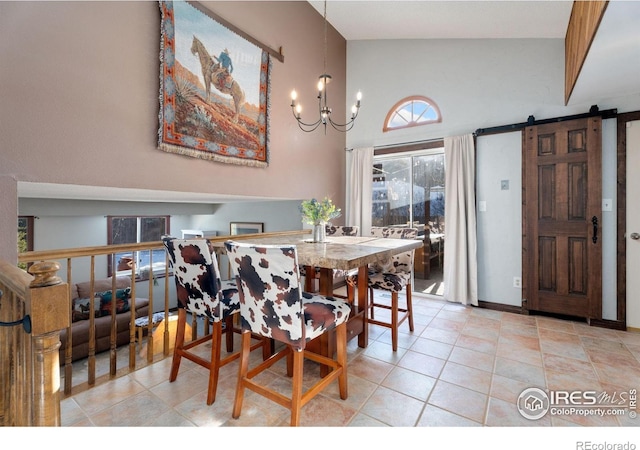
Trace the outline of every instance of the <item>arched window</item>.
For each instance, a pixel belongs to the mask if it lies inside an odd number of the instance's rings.
[[[401,100],[394,105],[387,114],[383,128],[383,132],[399,129],[441,122],[442,118],[438,107],[433,100],[423,96],[410,96]]]

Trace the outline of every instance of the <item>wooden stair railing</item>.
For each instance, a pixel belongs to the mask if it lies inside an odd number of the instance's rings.
[[[69,299],[68,286],[56,274],[60,267],[57,262],[37,262],[28,269],[32,276],[6,261],[0,261],[0,321],[3,325],[0,329],[0,426],[61,426],[59,361],[60,331],[69,326]]]
[[[131,316],[128,367],[117,368],[116,340],[113,328],[115,319],[112,317],[111,347],[109,353],[109,372],[101,376],[97,372],[95,348],[95,340],[89,343],[90,350],[87,359],[87,380],[79,383],[73,379],[72,346],[72,333],[69,327],[66,333],[65,350],[63,357],[62,373],[64,380],[63,399],[100,384],[104,381],[133,372],[139,368],[169,356],[171,347],[169,325],[168,321],[164,321],[159,327],[162,334],[162,351],[153,348],[153,340],[148,340],[146,355],[143,359],[137,357],[134,313]],[[72,262],[78,260],[83,264],[88,264],[90,280],[80,280],[92,282],[96,279],[105,278],[108,273],[96,274],[96,258],[104,257],[112,258],[112,267],[116,267],[115,253],[153,250],[163,248],[162,241],[140,243],[24,252],[18,255],[18,263],[31,263],[43,260],[56,260],[65,265],[66,275],[66,286],[72,286],[77,281],[72,276]],[[158,280],[153,277],[143,281],[136,277],[135,266],[132,264],[130,273],[132,290],[131,297],[136,298],[136,284],[139,288],[144,283],[148,283],[149,299],[149,324],[154,311],[162,310],[169,315],[170,292],[173,286],[173,280],[166,265],[164,276],[160,281],[162,293],[154,296],[154,285]],[[66,318],[64,329],[71,326],[71,290],[67,288],[65,305],[59,310]],[[309,234],[312,230],[296,230],[261,233],[261,237],[267,237],[304,234]],[[245,240],[257,236],[257,233],[233,236],[215,236],[207,237],[213,241],[223,241],[228,239]],[[192,323],[192,339],[196,339],[199,333],[198,326],[194,319]],[[29,275],[13,266],[13,271],[20,271],[25,277]],[[208,333],[208,323],[204,323],[204,334]],[[0,375],[0,390],[5,386]],[[111,289],[115,291],[115,281]]]

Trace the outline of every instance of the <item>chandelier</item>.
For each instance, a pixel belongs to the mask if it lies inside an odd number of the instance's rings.
[[[352,107],[350,120],[345,123],[338,123],[333,121],[331,117],[332,109],[328,106],[327,95],[327,86],[331,80],[331,75],[327,74],[326,65],[327,67],[327,18],[326,9],[327,1],[324,1],[324,73],[319,76],[319,80],[317,85],[318,93],[318,103],[319,117],[314,123],[307,123],[301,120],[301,106],[297,101],[297,93],[294,89],[291,94],[291,106],[293,114],[301,130],[307,132],[311,132],[315,130],[322,124],[326,132],[327,124],[329,124],[338,131],[343,132],[349,131],[353,126],[359,111],[362,94],[358,92],[356,98],[356,102]]]

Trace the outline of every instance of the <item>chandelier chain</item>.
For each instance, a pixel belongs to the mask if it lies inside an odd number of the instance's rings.
[[[324,71],[323,74],[327,74],[327,23],[326,0],[324,3],[324,57],[324,68],[323,66]]]

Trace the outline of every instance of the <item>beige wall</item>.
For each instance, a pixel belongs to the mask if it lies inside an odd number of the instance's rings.
[[[15,180],[11,177],[7,177],[0,175],[0,259],[8,261],[17,261],[17,215],[18,209],[17,192]]]
[[[329,195],[341,203],[344,198],[344,159],[345,135],[334,131],[307,133],[300,131],[291,115],[289,93],[295,87],[308,113],[314,110],[316,79],[323,70],[322,17],[305,1],[269,2],[201,2],[204,6],[272,48],[282,47],[285,61],[273,61],[270,105],[270,166],[263,169],[217,163],[157,151],[160,11],[156,1],[108,2],[68,2],[0,2],[0,177],[8,175],[0,201],[0,211],[14,214],[16,201],[10,189],[4,190],[10,180],[226,194],[284,199],[296,199]],[[329,26],[328,70],[333,76],[331,91],[335,116],[345,117],[346,42]],[[14,246],[16,231],[2,220],[0,257],[12,257],[5,247]]]

